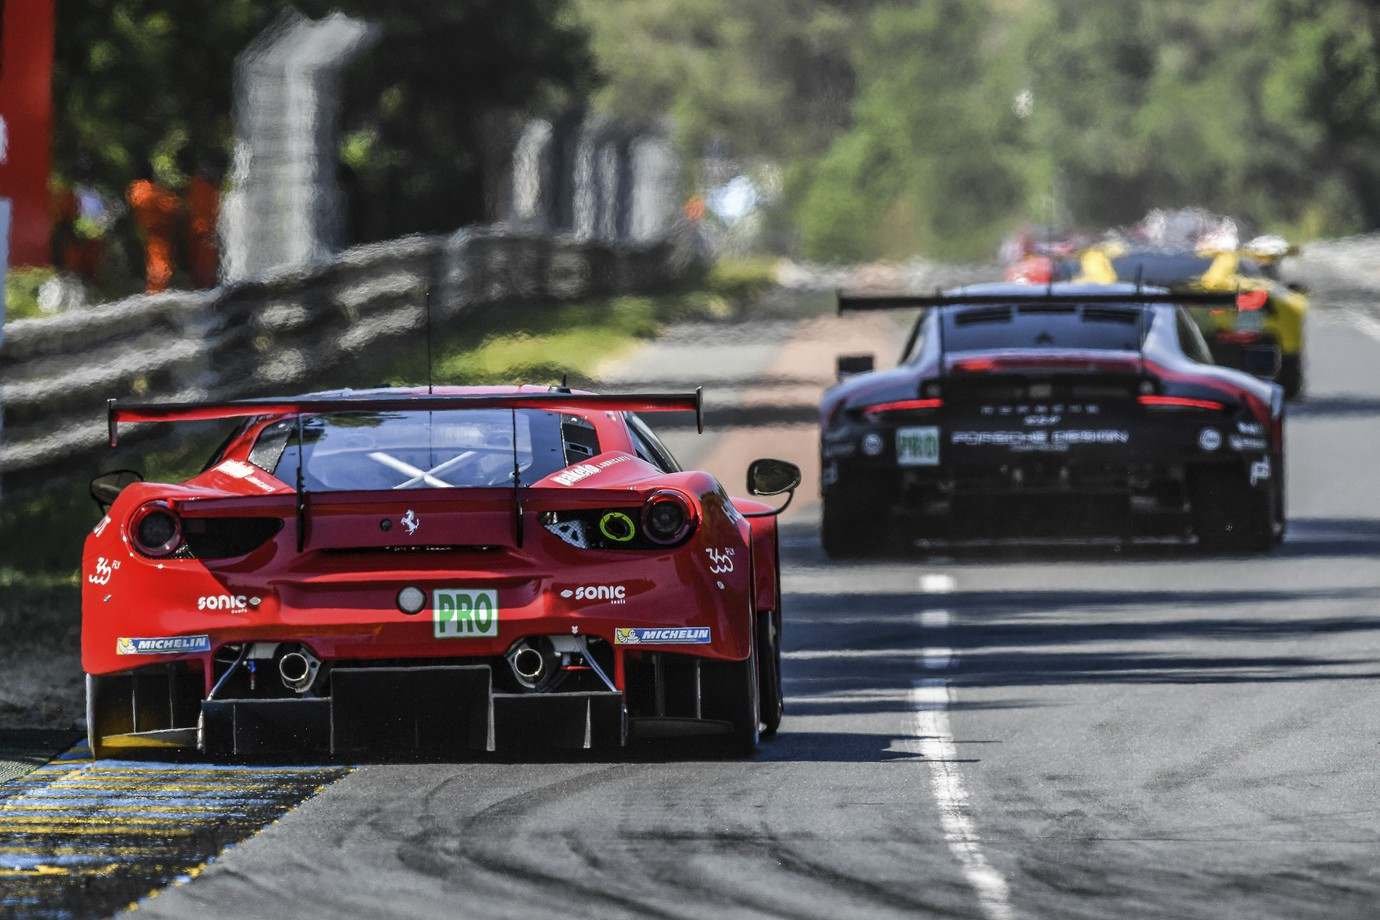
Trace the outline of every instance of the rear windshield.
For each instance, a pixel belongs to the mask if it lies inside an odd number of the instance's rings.
[[[944,316],[943,345],[947,352],[1010,349],[1066,349],[1139,350],[1144,327],[1150,323],[1144,307],[1135,305],[1074,305],[1041,304],[1026,306],[987,306],[947,310]]]
[[[1131,253],[1111,260],[1118,280],[1134,282],[1139,277],[1140,283],[1149,286],[1176,287],[1199,281],[1212,265],[1215,259],[1188,253]],[[1238,258],[1236,271],[1243,276],[1260,276],[1263,269],[1252,259]]]
[[[1211,267],[1214,259],[1201,257],[1191,254],[1131,254],[1113,259],[1112,263],[1118,279],[1125,281],[1140,281],[1143,285],[1170,287],[1181,285],[1196,281]]]
[[[530,484],[582,458],[599,453],[593,427],[583,419],[540,410],[466,409],[428,412],[357,412],[303,418],[304,454],[303,486],[310,491],[372,490],[512,486],[515,456],[521,482]],[[285,419],[264,429],[251,452],[250,461],[291,485],[296,479],[298,455],[295,419]]]

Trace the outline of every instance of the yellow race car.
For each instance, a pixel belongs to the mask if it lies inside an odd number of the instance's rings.
[[[1190,308],[1190,312],[1202,331],[1215,361],[1280,383],[1289,398],[1301,394],[1304,382],[1304,323],[1309,304],[1304,288],[1283,284],[1273,278],[1278,261],[1293,250],[1272,245],[1225,251],[1137,248],[1120,243],[1103,243],[1082,252],[1075,280],[1100,283],[1133,282],[1175,290],[1262,292],[1257,309]]]

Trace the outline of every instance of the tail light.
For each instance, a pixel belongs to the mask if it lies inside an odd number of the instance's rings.
[[[1208,411],[1220,411],[1225,409],[1225,404],[1219,401],[1174,396],[1158,395],[1140,395],[1137,400],[1141,405],[1151,408],[1178,409],[1192,409]]]
[[[644,535],[653,542],[665,546],[673,545],[682,542],[694,527],[694,512],[688,500],[678,492],[663,490],[654,493],[646,500],[642,512],[642,525]]]
[[[542,512],[540,519],[546,530],[567,544],[582,549],[619,550],[657,550],[684,542],[694,530],[698,522],[698,513],[690,499],[678,492],[670,490],[659,490],[649,495],[642,505],[596,509],[578,509]]]
[[[130,518],[129,532],[133,545],[141,554],[153,558],[164,558],[173,554],[181,546],[183,534],[181,520],[168,503],[163,501],[153,501],[140,506]]]
[[[996,368],[996,360],[989,358],[971,358],[958,360],[954,365],[955,369],[966,372],[977,373],[981,373],[991,371]]]
[[[943,398],[934,397],[891,401],[868,406],[863,409],[864,415],[871,416],[895,412],[930,411],[936,410],[943,407]]]

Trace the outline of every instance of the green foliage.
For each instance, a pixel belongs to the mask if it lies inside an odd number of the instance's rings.
[[[1198,205],[1242,216],[1259,227],[1304,237],[1380,227],[1380,33],[1380,9],[1362,0],[1167,0],[1113,4],[1103,0],[736,0],[578,0],[606,84],[598,99],[613,112],[644,116],[671,111],[690,156],[721,152],[774,158],[787,176],[784,209],[806,256],[851,260],[882,255],[990,256],[992,244],[1013,224],[1051,219],[1096,229],[1137,219],[1150,207]]]
[[[567,12],[567,0],[469,0],[463,3],[438,3],[433,0],[308,0],[300,8],[316,16],[338,9],[382,25],[382,37],[349,68],[343,122],[347,133],[341,157],[358,194],[350,221],[353,238],[364,241],[391,239],[408,232],[444,232],[485,217],[484,190],[496,187],[508,138],[502,112],[540,110],[562,104],[589,86],[594,72],[584,28]]]
[[[42,312],[38,304],[38,293],[43,283],[54,275],[54,270],[44,267],[16,267],[8,270],[5,276],[5,301],[4,322],[41,316]]]
[[[90,0],[58,3],[55,42],[54,95],[55,104],[54,155],[56,171],[66,178],[85,178],[77,173],[90,172],[90,178],[118,198],[144,159],[152,159],[164,179],[176,178],[175,155],[186,146],[199,151],[225,150],[229,136],[232,69],[235,56],[277,11],[277,5],[261,0],[183,0],[174,9],[157,0]],[[90,158],[89,168],[79,160]]]
[[[596,65],[605,83],[596,100],[606,110],[628,119],[654,120],[669,115],[686,149],[696,155],[709,151],[783,158],[815,154],[829,145],[834,135],[848,125],[855,76],[851,44],[859,28],[859,11],[877,4],[872,0],[575,0],[578,12],[589,25]]]
[[[706,279],[706,287],[713,293],[739,303],[749,302],[764,293],[776,284],[776,259],[760,258],[721,258],[713,264]]]
[[[860,56],[861,92],[855,104],[855,123],[813,168],[799,215],[806,255],[820,260],[854,259],[873,254],[901,256],[920,251],[943,257],[967,257],[990,249],[1006,217],[1025,207],[1025,190],[1013,163],[1018,147],[1010,101],[1013,97],[983,53],[989,17],[984,3],[942,0],[913,7],[885,7],[874,11]]]
[[[343,122],[347,131],[342,153],[363,203],[351,216],[357,239],[391,238],[407,232],[449,230],[484,216],[481,189],[493,124],[485,117],[494,110],[535,108],[585,85],[592,70],[583,30],[565,11],[566,0],[468,0],[464,3],[437,3],[430,0],[305,0],[294,5],[311,17],[342,10],[383,25],[382,40],[358,60],[349,75]],[[282,0],[180,0],[175,6],[156,0],[64,0],[57,5],[54,87],[54,171],[65,180],[85,180],[117,200],[148,159],[161,179],[175,184],[184,177],[185,153],[192,157],[226,155],[230,146],[234,58],[286,7]],[[131,237],[128,226],[115,232]]]

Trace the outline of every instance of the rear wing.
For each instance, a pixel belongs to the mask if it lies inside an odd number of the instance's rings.
[[[1241,310],[1259,310],[1265,305],[1265,291],[1185,291],[1145,290],[1068,293],[1057,292],[1047,287],[1034,287],[1028,291],[1009,293],[955,291],[950,293],[939,291],[929,295],[898,293],[853,293],[840,290],[837,294],[839,315],[847,312],[926,308],[947,306],[1088,305],[1106,304],[1112,305],[1159,304],[1221,306],[1232,305]],[[941,361],[945,352],[943,327],[939,325],[938,347]],[[1145,336],[1144,317],[1141,313],[1139,320],[1141,341]],[[918,323],[906,347],[908,352],[919,330]],[[840,379],[844,370],[840,366]]]
[[[1244,301],[1254,300],[1255,291],[1220,291],[1059,293],[1037,288],[1028,293],[948,293],[938,292],[928,295],[897,293],[854,293],[840,290],[837,294],[838,313],[852,312],[977,305],[1102,304],[1156,304],[1238,306],[1242,309],[1259,309],[1248,305]]]
[[[278,399],[272,398],[193,403],[143,403],[121,404],[115,399],[107,400],[110,447],[118,446],[118,423],[158,422],[167,423],[275,416],[295,416],[299,453],[304,443],[303,420],[304,416],[346,412],[405,412],[474,409],[508,409],[513,411],[513,450],[512,521],[516,546],[523,546],[523,506],[516,437],[516,409],[578,410],[591,409],[608,411],[653,412],[695,411],[698,431],[703,432],[702,387],[690,394],[579,394],[558,390],[542,393],[382,396],[343,396]],[[309,520],[309,496],[304,483],[302,461],[296,466],[295,497],[298,552],[304,551]]]
[[[565,392],[533,393],[361,397],[345,396],[296,398],[273,398],[181,403],[122,403],[115,399],[107,400],[109,444],[117,447],[119,423],[171,423],[282,415],[295,416],[350,412],[440,411],[466,409],[589,409],[637,412],[695,412],[698,432],[703,433],[702,387],[691,393],[669,394],[576,394]]]

